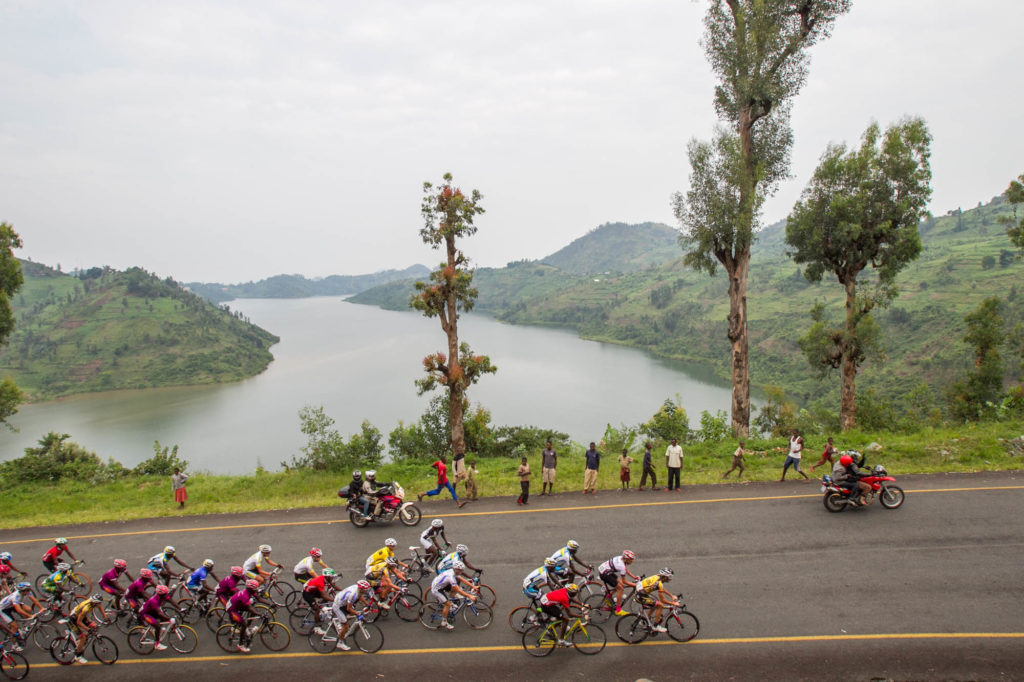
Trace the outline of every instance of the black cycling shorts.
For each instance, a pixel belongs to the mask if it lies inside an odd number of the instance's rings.
[[[614,571],[610,571],[605,573],[600,574],[600,578],[609,588],[613,588],[617,587],[619,580],[619,575]]]

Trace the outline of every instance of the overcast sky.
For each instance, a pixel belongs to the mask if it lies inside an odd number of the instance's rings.
[[[543,258],[605,221],[674,223],[669,197],[688,186],[687,141],[713,133],[712,76],[699,44],[706,3],[674,0],[340,1],[335,2],[82,0],[77,2],[0,0],[0,220],[12,223],[26,244],[18,255],[67,269],[97,265],[137,266],[183,281],[241,282],[281,273],[358,274],[441,260],[419,241],[421,185],[452,171],[457,185],[482,191],[487,212],[463,250],[479,266],[502,266],[510,260]],[[989,200],[1024,170],[1019,49],[1024,6],[1019,0],[974,3],[927,0],[854,0],[852,11],[838,21],[832,38],[813,47],[809,81],[795,101],[792,177],[766,205],[766,225],[787,215],[829,141],[856,141],[871,119],[886,125],[905,115],[923,115],[933,134],[933,214]]]

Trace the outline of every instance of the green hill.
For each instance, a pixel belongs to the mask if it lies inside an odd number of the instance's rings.
[[[387,270],[371,274],[350,276],[334,275],[320,279],[309,279],[301,275],[279,275],[255,282],[236,284],[204,283],[196,282],[186,283],[187,288],[211,302],[219,303],[239,298],[297,298],[332,295],[349,295],[393,281],[428,277],[429,269],[422,265],[415,265],[402,270]]]
[[[181,287],[171,279],[162,280],[139,268],[122,271],[96,267],[72,276],[30,261],[21,261],[26,283],[12,301],[17,320],[15,331],[0,352],[0,375],[9,373],[33,401],[76,393],[129,388],[220,383],[249,377],[264,371],[273,358],[268,348],[280,339],[226,309],[214,305]]]
[[[562,249],[544,258],[540,262],[568,273],[582,275],[612,272],[631,272],[681,259],[681,254],[677,239],[677,231],[666,225],[648,222],[641,224],[607,223],[594,229],[586,235],[577,239]]]
[[[644,249],[650,249],[650,265],[644,269],[611,271],[606,265],[589,270],[608,274],[582,276],[580,260],[565,258],[575,273],[550,267],[551,259],[513,264],[503,269],[478,269],[475,281],[480,293],[475,309],[510,323],[572,327],[584,337],[638,347],[662,356],[684,360],[714,371],[722,380],[729,380],[729,352],[725,336],[728,301],[724,276],[710,278],[683,266],[678,245],[675,258],[662,259],[663,246],[634,231],[632,247],[624,248],[621,240],[608,238],[613,231],[625,240],[630,231],[614,226],[602,226],[574,243],[573,254],[591,254],[595,263],[612,263],[618,253],[628,253],[630,262],[644,261]],[[988,296],[999,296],[1005,303],[1003,312],[1008,330],[1024,320],[1024,301],[1017,290],[1024,268],[997,218],[1011,211],[1000,196],[986,204],[922,222],[923,253],[897,279],[901,293],[889,309],[876,312],[887,360],[869,358],[858,378],[858,393],[900,399],[917,387],[915,401],[940,406],[945,387],[965,372],[971,361],[970,350],[962,340],[966,328],[962,318]],[[754,244],[748,294],[748,308],[752,381],[755,386],[780,385],[802,403],[825,397],[838,400],[838,377],[818,379],[797,347],[797,340],[810,325],[809,310],[819,300],[837,323],[843,314],[844,292],[832,278],[810,285],[786,254],[783,221],[762,230]],[[395,309],[405,309],[412,290],[410,281],[364,292],[349,300]]]

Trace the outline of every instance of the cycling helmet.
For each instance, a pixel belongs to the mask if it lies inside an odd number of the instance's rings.
[[[553,568],[556,566],[557,562],[553,559],[549,557],[544,560],[544,567],[549,568]]]
[[[636,557],[633,551],[627,549],[623,551],[622,556],[623,560],[632,562]]]
[[[65,572],[71,569],[71,565],[66,562],[62,562],[56,565],[56,570],[59,572]]]
[[[843,466],[850,466],[853,462],[853,458],[847,454],[843,454],[839,459],[839,463]]]
[[[376,476],[376,471],[374,470],[368,470],[365,474],[366,478],[370,480],[374,480]]]
[[[169,595],[170,589],[165,585],[160,584],[155,589],[155,593],[160,596],[164,596]]]
[[[578,542],[574,540],[569,540],[566,544],[567,549],[571,552],[576,552],[580,546]]]
[[[442,519],[435,519],[431,521],[431,526],[434,528],[441,528],[445,525]]]
[[[260,586],[259,582],[254,579],[250,579],[245,582],[245,586],[247,590],[255,592]]]
[[[384,543],[385,547],[393,548],[393,547],[397,546],[397,541],[393,538],[387,538]]]
[[[6,562],[11,561],[13,557],[11,553],[6,551],[1,553],[0,554],[0,561],[4,561]]]
[[[671,568],[665,567],[660,570],[658,574],[663,580],[669,580],[674,576],[674,572]]]
[[[398,565],[398,560],[394,557],[390,557],[386,558],[385,563],[387,566],[394,567]]]
[[[231,574],[236,577],[241,577],[244,573],[243,567],[239,566],[232,566],[230,570]]]
[[[361,580],[356,583],[357,588],[362,591],[369,590],[371,586],[369,582],[365,580]]]
[[[152,581],[153,577],[153,573],[151,569],[146,568],[142,568],[139,572],[140,578],[145,580]]]
[[[126,570],[127,566],[127,562],[122,559],[115,559],[113,563],[114,567],[120,571]]]
[[[327,568],[323,570],[323,576],[326,578],[333,578],[337,576],[337,572],[331,568]]]
[[[203,562],[203,566],[211,570],[214,566],[214,561],[211,559],[205,559]]]
[[[360,470],[354,470],[352,474],[353,481],[354,480],[361,480],[362,476],[362,474]]]
[[[60,538],[56,538],[55,543],[56,545],[61,546],[67,545],[68,542],[66,538],[62,537],[58,537]]]
[[[164,549],[163,553],[167,555],[173,555],[177,552],[176,551],[175,547],[171,546],[166,546]]]
[[[467,554],[469,550],[468,546],[459,543],[456,547],[456,553],[463,555]]]
[[[22,581],[16,584],[16,589],[20,592],[26,592],[31,590],[32,584],[26,581]]]
[[[465,569],[465,565],[463,562],[459,561],[454,561],[452,564],[452,569],[456,570],[457,571],[464,571]]]
[[[272,551],[272,547],[267,544],[263,544],[259,546],[259,551],[263,554],[270,554]]]
[[[97,594],[93,594],[90,598],[90,602],[94,604],[98,604],[102,602],[103,597],[99,593],[95,593]]]
[[[575,594],[579,592],[580,586],[575,583],[569,583],[566,587],[568,593]]]
[[[315,547],[311,549],[309,553],[312,557],[316,558],[320,558],[322,555],[322,550],[319,548]]]

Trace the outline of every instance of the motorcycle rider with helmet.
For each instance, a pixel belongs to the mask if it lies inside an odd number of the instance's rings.
[[[844,452],[835,466],[832,475],[834,481],[842,487],[850,491],[850,500],[855,504],[862,506],[866,504],[865,494],[871,490],[870,485],[860,479],[869,474],[860,470],[853,458],[849,453]]]
[[[365,519],[370,519],[369,512],[370,500],[365,494],[363,477],[361,470],[354,470],[352,474],[352,480],[349,485],[350,491],[350,505],[355,504],[360,504],[362,509],[362,514]]]

